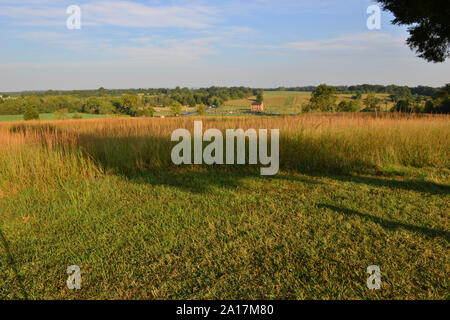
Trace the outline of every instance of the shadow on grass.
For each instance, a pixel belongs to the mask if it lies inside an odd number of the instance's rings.
[[[176,166],[171,163],[171,150],[176,143],[170,141],[169,137],[164,138],[157,136],[130,136],[122,137],[111,134],[111,136],[100,136],[90,133],[82,133],[75,139],[76,143],[73,147],[77,149],[81,149],[88,158],[95,161],[103,170],[114,173],[139,182],[177,187],[195,193],[206,193],[212,187],[235,188],[240,184],[239,180],[244,177],[258,177],[262,179],[282,179],[295,182],[302,182],[310,184],[325,184],[323,182],[298,175],[302,174],[317,178],[329,178],[342,182],[365,184],[369,186],[408,190],[427,194],[446,195],[450,194],[450,187],[426,181],[414,180],[396,180],[384,178],[359,176],[353,176],[345,169],[336,164],[326,162],[327,156],[319,154],[309,160],[295,157],[286,159],[281,156],[280,169],[284,171],[273,177],[262,177],[259,173],[261,165],[251,166],[228,165],[212,166],[200,165]],[[41,126],[22,126],[12,129],[17,131],[36,130],[40,132],[52,132],[59,129],[47,125]],[[354,168],[362,168],[360,173],[373,173],[373,169],[368,164],[356,163]],[[285,144],[294,143],[288,150],[295,150],[295,141],[285,140]],[[288,161],[295,158],[295,162]],[[290,176],[289,171],[295,173]]]
[[[446,195],[450,195],[450,186],[442,185],[427,181],[413,180],[407,180],[401,181],[382,178],[373,177],[355,176],[347,176],[341,175],[339,176],[323,176],[330,178],[343,182],[348,182],[364,184],[375,187],[385,187],[397,189],[401,189],[409,191],[413,191],[438,195],[442,194]]]
[[[224,189],[234,189],[242,185],[241,180],[246,178],[263,179],[267,181],[274,180],[284,180],[292,182],[298,182],[317,185],[324,183],[299,176],[290,176],[286,174],[281,174],[274,176],[261,176],[256,170],[232,168],[223,169],[218,167],[206,169],[204,167],[200,169],[179,168],[170,170],[151,171],[135,175],[125,175],[124,177],[135,183],[145,183],[153,185],[174,187],[186,191],[197,194],[206,194],[211,192],[212,188],[218,187]]]
[[[260,168],[268,166],[260,165],[187,165],[175,166],[171,160],[171,149],[177,143],[157,137],[97,137],[91,134],[81,134],[75,148],[80,148],[87,157],[95,161],[103,170],[123,177],[137,183],[144,183],[154,185],[164,185],[181,189],[192,193],[201,194],[209,193],[212,188],[234,189],[241,185],[241,180],[248,177],[262,179],[281,179],[296,182],[302,182],[314,184],[320,184],[321,182],[303,177],[281,173],[275,176],[260,176]]]
[[[358,216],[367,220],[374,222],[378,224],[387,230],[395,230],[401,228],[417,233],[420,233],[428,237],[434,238],[439,237],[449,242],[450,238],[450,232],[442,230],[437,230],[413,225],[400,222],[392,221],[381,218],[367,214],[354,210],[346,208],[338,207],[332,205],[324,204],[319,204],[319,207],[325,209],[330,209],[330,210],[348,215]]]
[[[3,246],[9,266],[10,266],[14,273],[21,291],[24,299],[28,301],[28,295],[23,284],[23,280],[21,276],[19,275],[14,258],[13,257],[10,250],[9,245],[1,229],[0,230],[0,240]]]
[[[239,180],[244,176],[229,172],[226,174],[220,171],[178,170],[164,170],[164,172],[152,171],[147,172],[137,175],[128,175],[125,177],[135,183],[142,183],[160,186],[165,186],[174,187],[181,190],[197,194],[206,194],[211,192],[213,188],[217,187],[225,189],[236,189],[240,184]]]

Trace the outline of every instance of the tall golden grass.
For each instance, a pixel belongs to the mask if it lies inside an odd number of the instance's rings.
[[[314,172],[341,173],[351,171],[368,170],[392,165],[399,166],[449,168],[450,150],[450,116],[422,116],[391,114],[344,114],[322,115],[307,114],[293,117],[190,117],[158,119],[114,119],[18,122],[0,124],[0,187],[3,194],[31,185],[43,187],[68,180],[75,181],[94,178],[100,175],[121,173],[135,174],[148,170],[165,169],[171,167],[170,153],[174,143],[170,142],[171,133],[178,128],[192,129],[194,120],[202,120],[204,129],[215,128],[223,130],[237,128],[280,129],[280,169]]]

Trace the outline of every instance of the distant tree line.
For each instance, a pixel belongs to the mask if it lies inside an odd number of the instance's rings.
[[[244,87],[216,87],[193,89],[178,87],[174,89],[121,89],[109,90],[102,88],[95,90],[28,92],[11,95],[4,95],[0,100],[0,115],[9,115],[26,114],[30,116],[41,113],[54,113],[60,118],[64,118],[66,113],[115,114],[134,116],[152,116],[156,108],[169,108],[171,115],[180,115],[183,106],[194,108],[203,114],[208,107],[214,106],[219,107],[229,100],[242,99],[256,95],[258,101],[262,102],[264,98],[263,91],[268,91],[276,89],[255,89]],[[333,111],[346,112],[367,111],[371,112],[380,111],[380,100],[376,94],[388,94],[391,101],[395,104],[391,111],[407,112],[450,113],[449,108],[450,83],[442,88],[436,88],[420,86],[414,88],[392,85],[386,86],[365,84],[354,86],[328,86],[324,84],[316,87],[278,88],[276,90],[295,91],[313,91],[310,103],[303,108],[304,112],[317,110],[322,112]],[[352,94],[352,99],[337,103],[337,94]]]
[[[259,88],[235,87],[230,88],[224,87],[213,87],[207,88],[191,89],[178,87],[174,89],[161,88],[157,89],[110,89],[100,88],[96,90],[78,90],[64,91],[58,90],[36,91],[8,92],[0,93],[4,98],[9,97],[20,97],[35,96],[39,97],[58,96],[72,96],[80,98],[115,96],[120,96],[126,94],[175,97],[177,101],[184,105],[189,105],[189,102],[193,103],[192,97],[196,100],[197,104],[201,100],[207,104],[207,99],[211,99],[217,97],[224,101],[244,98],[250,96],[255,96],[262,91],[285,91],[312,92],[316,90],[318,86],[289,87],[267,88],[263,89]],[[363,85],[341,86],[334,86],[338,94],[350,94],[359,93],[366,94],[370,92],[389,94],[393,94],[402,88],[410,89],[410,93],[430,97],[441,89],[428,86],[406,87],[408,86],[361,84]]]
[[[411,87],[405,86],[390,85],[386,86],[382,85],[362,84],[363,85],[341,86],[334,86],[336,93],[343,94],[353,94],[357,93],[366,94],[371,92],[375,93],[392,94],[396,94],[396,92],[403,90],[409,90],[413,95],[416,94],[430,97],[437,92],[439,88],[424,86]],[[312,92],[316,90],[319,86],[306,86],[302,87],[282,87],[267,89],[263,89],[266,91],[285,91],[308,92]]]
[[[52,113],[63,110],[69,113],[74,113],[78,112],[96,114],[123,114],[133,116],[148,116],[153,114],[154,108],[159,107],[166,107],[178,110],[183,106],[195,108],[200,105],[221,107],[228,100],[247,98],[257,94],[260,90],[243,87],[233,87],[229,88],[219,87],[214,87],[198,89],[178,88],[172,89],[137,89],[107,90],[103,88],[96,90],[58,91],[32,92],[22,92],[18,94],[4,94],[4,98],[0,98],[0,114],[6,115],[23,114],[26,109],[34,109],[41,113]]]
[[[450,83],[444,87],[434,90],[430,97],[427,87],[418,87],[414,94],[408,87],[388,86],[386,91],[381,93],[389,93],[389,98],[394,104],[390,111],[395,112],[422,113],[450,113]],[[355,112],[359,111],[368,112],[374,112],[381,111],[381,102],[377,95],[381,91],[373,91],[365,92],[362,90],[357,90],[355,95],[352,96],[351,100],[344,100],[337,104],[337,98],[338,88],[322,84],[313,91],[310,101],[303,109],[303,111],[342,112]],[[363,99],[362,95],[363,91],[367,96]]]

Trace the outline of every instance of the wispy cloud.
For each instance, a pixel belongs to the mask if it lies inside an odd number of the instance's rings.
[[[149,43],[139,47],[137,46],[122,46],[118,48],[115,51],[118,55],[133,59],[135,61],[139,61],[147,65],[155,65],[159,66],[164,65],[176,66],[185,65],[199,60],[203,56],[217,53],[214,43],[220,41],[220,37],[206,37],[208,38],[203,38],[183,40],[175,39],[165,40],[157,44],[151,44]]]
[[[20,34],[20,39],[41,43],[46,43],[51,46],[66,50],[95,56],[100,50],[103,56],[109,57],[110,62],[123,65],[141,64],[147,66],[184,66],[200,60],[202,56],[217,54],[216,44],[222,40],[221,37],[207,37],[184,39],[155,39],[148,37],[130,38],[127,45],[123,44],[119,45],[108,39],[95,39],[85,38],[81,35],[77,34],[68,34],[64,32],[42,31],[33,31]],[[87,65],[91,65],[89,61]]]
[[[193,6],[189,5],[183,6],[165,6],[151,7],[143,4],[127,1],[96,1],[82,6],[83,13],[86,20],[89,23],[101,25],[109,25],[123,27],[170,27],[193,28],[203,28],[208,26],[212,22],[216,20],[216,13],[212,8],[204,6]]]
[[[182,5],[167,5],[151,6],[140,3],[129,1],[106,1],[102,0],[98,1],[94,0],[80,5],[82,14],[82,23],[86,26],[109,26],[143,28],[161,28],[166,27],[189,28],[204,28],[209,26],[213,22],[217,20],[217,12],[212,7],[188,4]],[[69,3],[65,1],[26,1],[17,6],[17,2],[5,1],[0,1],[0,15],[11,19],[14,23],[22,25],[49,26],[64,25],[67,18],[66,8]]]
[[[290,42],[285,46],[288,48],[304,51],[341,51],[350,50],[355,51],[380,49],[380,47],[387,48],[404,48],[404,40],[392,36],[384,33],[372,32],[368,32],[366,33],[361,33],[328,39],[302,42]]]

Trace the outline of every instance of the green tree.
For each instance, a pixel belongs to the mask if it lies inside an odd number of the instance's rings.
[[[100,87],[98,90],[98,95],[101,97],[106,96],[107,92],[107,91],[104,87]]]
[[[263,103],[264,101],[264,93],[265,92],[261,91],[257,94],[256,99],[256,101],[260,103]]]
[[[178,116],[182,114],[182,105],[177,101],[173,101],[170,107],[170,114],[173,116]]]
[[[357,100],[361,100],[362,98],[362,94],[359,90],[353,97],[352,95],[352,99]]]
[[[194,107],[196,105],[196,101],[193,95],[189,95],[186,100],[186,104],[191,107]]]
[[[121,112],[128,115],[132,116],[136,116],[137,111],[142,105],[142,103],[140,97],[136,95],[126,94],[122,96],[121,101]]]
[[[197,113],[200,115],[205,115],[206,113],[207,106],[204,104],[201,104],[197,105]]]
[[[382,4],[384,9],[392,12],[395,17],[393,23],[399,25],[405,25],[410,26],[408,30],[411,36],[407,39],[407,43],[411,49],[416,49],[418,56],[430,62],[444,62],[450,55],[450,38],[449,15],[449,7],[448,0],[376,0]]]
[[[449,114],[450,112],[450,84],[447,84],[446,86],[440,89],[435,93],[433,95],[433,100],[428,102],[425,108],[427,113],[428,112],[435,113],[440,113]]]
[[[99,113],[99,109],[102,102],[100,98],[98,97],[89,97],[86,101],[85,105],[83,107],[83,111],[86,113],[93,114],[97,114]]]
[[[406,100],[399,100],[395,106],[394,105],[393,111],[400,112],[408,113],[413,111],[413,109],[411,106],[411,105],[410,101]]]
[[[355,112],[359,110],[360,106],[360,100],[353,100],[349,101],[342,101],[338,104],[337,109],[337,111],[342,112]]]
[[[317,109],[321,111],[330,111],[334,110],[334,106],[336,102],[337,98],[336,92],[336,88],[325,84],[322,84],[316,88],[313,92],[311,97],[310,102],[311,109]]]
[[[380,111],[379,103],[380,101],[379,99],[374,92],[369,92],[364,100],[364,105],[367,107],[363,110],[366,111],[372,112],[379,111]]]
[[[113,114],[115,110],[113,103],[108,99],[102,99],[97,111],[98,114]]]
[[[24,108],[24,120],[28,121],[29,120],[40,120],[39,113],[34,106],[27,104]]]
[[[153,117],[155,112],[154,108],[150,106],[144,108],[144,116],[147,117]]]

